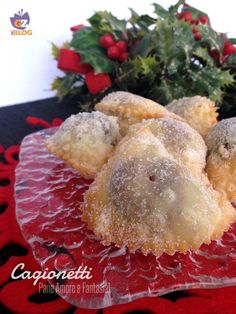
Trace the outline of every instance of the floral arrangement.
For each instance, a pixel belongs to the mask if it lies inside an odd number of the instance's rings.
[[[226,110],[236,102],[236,80],[235,76],[236,62],[236,39],[228,38],[226,34],[215,32],[211,26],[210,20],[207,14],[185,3],[184,0],[180,0],[177,4],[173,5],[167,10],[158,4],[153,4],[155,16],[139,15],[131,8],[131,17],[127,20],[120,20],[107,11],[99,11],[88,19],[89,26],[79,25],[70,28],[73,33],[72,40],[66,43],[60,48],[52,43],[52,53],[64,75],[56,78],[52,84],[52,89],[56,91],[58,97],[62,98],[68,94],[74,94],[85,110],[91,109],[96,102],[109,92],[119,90],[129,91],[154,100],[164,105],[177,98],[196,95],[206,96],[210,98]]]

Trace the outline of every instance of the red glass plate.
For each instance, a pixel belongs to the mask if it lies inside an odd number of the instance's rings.
[[[21,145],[20,160],[16,170],[16,183],[15,187],[17,219],[25,238],[30,244],[36,258],[43,270],[47,269],[56,271],[67,270],[75,270],[82,266],[91,269],[91,279],[53,279],[48,281],[65,300],[79,307],[88,308],[103,308],[115,304],[123,303],[146,296],[159,296],[172,291],[193,288],[211,288],[227,286],[236,284],[236,224],[234,224],[221,240],[214,241],[209,245],[204,245],[195,252],[190,251],[186,255],[176,253],[173,257],[163,254],[159,259],[152,255],[144,256],[139,252],[131,255],[125,247],[119,249],[112,246],[103,246],[95,235],[87,229],[85,224],[81,220],[80,205],[82,201],[84,192],[91,182],[82,178],[78,173],[67,165],[61,160],[48,152],[44,145],[44,140],[51,134],[55,132],[56,128],[36,132],[26,137]]]

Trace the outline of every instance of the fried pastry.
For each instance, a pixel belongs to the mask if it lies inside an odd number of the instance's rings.
[[[173,101],[165,107],[168,109],[168,110],[182,117],[186,122],[200,133],[204,137],[206,136],[209,130],[213,125],[217,123],[217,118],[218,114],[216,111],[216,107],[214,102],[209,99],[205,97],[197,96],[192,97],[186,97]]]
[[[131,125],[137,123],[143,120],[143,119],[158,118],[165,116],[171,117],[178,120],[183,120],[178,116],[173,113],[169,112],[165,107],[149,99],[127,92],[120,91],[118,92],[114,92],[109,94],[102,99],[101,102],[96,105],[95,109],[104,113],[108,115],[118,116],[118,121],[120,125],[120,131],[123,136],[125,135],[130,124]]]
[[[221,121],[214,126],[209,132],[206,138],[206,143],[208,147],[209,153],[207,160],[207,171],[209,179],[213,185],[213,187],[228,198],[228,200],[235,203],[236,201],[236,118],[229,118]]]
[[[80,114],[70,116],[60,127],[57,132],[46,140],[46,145],[49,151],[60,157],[73,167],[79,171],[82,176],[89,178],[94,178],[96,174],[107,160],[110,154],[114,148],[120,137],[119,128],[116,117],[108,116],[100,112],[94,112],[90,113],[78,113]]]
[[[84,202],[82,206],[82,218],[87,224],[89,229],[93,230],[96,235],[100,237],[105,245],[112,243],[119,247],[127,246],[132,253],[139,249],[145,254],[152,253],[159,257],[164,252],[171,255],[177,251],[185,253],[189,249],[198,249],[202,243],[209,243],[213,239],[220,238],[235,219],[235,212],[230,203],[218,195],[201,175],[193,175],[189,169],[177,161],[167,150],[162,142],[148,129],[141,129],[134,136],[120,142],[109,161],[101,170],[85,195]]]
[[[206,163],[206,154],[207,150],[205,142],[197,131],[191,127],[186,123],[181,121],[177,121],[170,118],[162,118],[158,119],[154,119],[144,120],[143,122],[130,126],[127,136],[132,136],[139,130],[143,128],[147,128],[151,131],[154,136],[158,138],[165,147],[168,152],[180,163],[188,167],[194,173],[201,173],[205,167]]]

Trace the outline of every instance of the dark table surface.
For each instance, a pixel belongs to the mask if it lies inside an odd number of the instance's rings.
[[[66,118],[72,114],[77,113],[80,109],[78,104],[73,100],[69,98],[59,102],[57,98],[51,98],[42,100],[9,106],[4,107],[0,108],[0,142],[5,148],[11,145],[20,144],[22,140],[27,134],[32,133],[32,127],[26,124],[26,116],[34,116],[38,118],[41,118],[47,121],[51,121],[55,118],[60,118],[64,120]],[[34,130],[36,131],[42,128],[40,127],[35,127]]]

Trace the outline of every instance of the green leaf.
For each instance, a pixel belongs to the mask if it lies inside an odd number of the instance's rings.
[[[77,51],[80,53],[83,63],[87,63],[91,65],[93,67],[96,74],[101,73],[112,73],[115,69],[115,62],[111,61],[106,55],[101,47],[97,47],[95,46],[85,50],[78,49]]]
[[[236,44],[236,38],[229,38],[229,41],[233,43],[235,46]]]
[[[54,59],[57,60],[58,59],[59,51],[59,47],[57,46],[53,43],[51,43],[51,53]]]
[[[156,50],[157,54],[160,59],[160,62],[164,62],[165,66],[167,66],[171,59],[172,59],[174,50],[175,50],[174,34],[172,26],[165,20],[159,20],[158,19],[157,24],[155,31],[155,36],[153,39],[153,43],[156,44]]]
[[[154,12],[157,16],[161,18],[165,18],[169,17],[169,13],[168,10],[165,9],[160,5],[156,3],[153,3],[154,8]]]
[[[155,57],[156,56],[150,56],[146,58],[140,58],[142,71],[142,74],[146,76],[150,81],[151,84],[154,81],[158,71],[158,67],[159,67],[158,63]]]
[[[98,11],[92,16],[88,19],[89,22],[97,32],[102,33],[109,32],[114,34],[115,36],[123,34],[123,36],[126,32],[126,23],[128,23],[124,20],[121,20],[117,18],[111,13],[107,11]]]
[[[212,57],[209,54],[208,50],[206,48],[200,47],[198,46],[193,52],[194,57],[198,57],[200,60],[204,60],[203,61],[208,63],[208,65],[214,65],[214,61]]]
[[[228,86],[233,84],[234,83],[235,83],[234,77],[230,72],[229,70],[225,71],[221,71],[218,76],[219,81],[222,86]]]
[[[148,33],[148,35],[144,36],[134,47],[131,51],[131,57],[137,56],[138,55],[144,57],[146,57],[148,55],[152,48],[151,43],[151,37]]]
[[[148,32],[149,32],[149,26],[153,25],[156,21],[157,20],[146,14],[144,15],[139,15],[131,8],[129,8],[129,9],[131,13],[131,17],[129,19],[129,23],[130,23],[135,27],[137,26],[143,29]]]
[[[179,7],[186,2],[184,1],[186,0],[179,0],[175,5],[171,5],[169,8],[169,11],[170,15],[175,16],[176,13],[178,13]]]
[[[68,73],[63,77],[57,77],[53,82],[51,86],[52,91],[53,90],[57,90],[56,96],[60,98],[58,99],[61,99],[68,94],[72,92],[73,86],[77,79],[76,75],[72,73]]]
[[[222,45],[222,39],[224,36],[224,34],[220,34],[216,32],[209,26],[200,24],[199,26],[198,24],[198,29],[201,35],[202,35],[201,44],[206,46],[211,49],[215,49],[219,51],[221,51]]]
[[[235,67],[236,65],[236,54],[232,54],[234,55],[230,55],[227,59],[226,63],[228,66],[232,66]]]
[[[71,45],[81,56],[83,63],[87,63],[91,65],[94,69],[96,74],[101,73],[111,73],[114,71],[115,63],[108,58],[105,51],[101,46],[99,42],[99,36],[93,29],[89,28],[82,28],[79,32],[75,32],[72,40]]]
[[[71,42],[71,47],[72,47],[78,51],[79,50],[85,50],[91,48],[89,47],[99,46],[99,36],[93,29],[89,28],[82,28],[80,31],[76,32],[74,32],[72,41]]]

